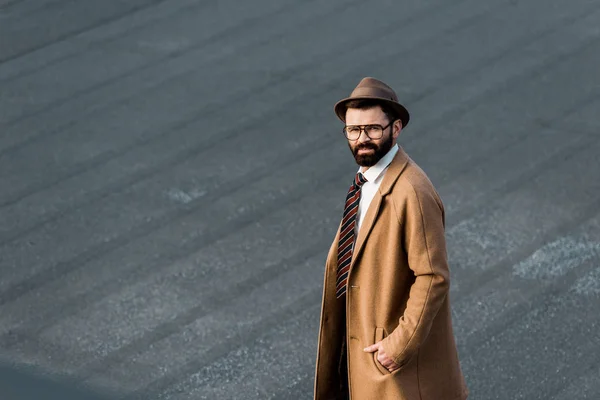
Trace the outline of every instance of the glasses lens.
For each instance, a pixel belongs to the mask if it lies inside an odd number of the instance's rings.
[[[344,130],[346,135],[348,138],[349,139],[353,140],[359,137],[360,135],[361,130],[360,127],[356,126],[346,126]]]
[[[383,130],[381,126],[379,125],[369,125],[365,127],[366,132],[370,138],[375,139],[379,138],[382,136]]]

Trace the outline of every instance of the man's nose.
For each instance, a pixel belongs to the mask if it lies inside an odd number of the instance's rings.
[[[359,135],[358,142],[360,143],[364,143],[371,140],[369,136],[367,134],[365,129],[362,129]]]

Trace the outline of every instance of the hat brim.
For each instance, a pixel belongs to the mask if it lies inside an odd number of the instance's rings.
[[[407,126],[410,119],[410,115],[407,109],[401,104],[397,102],[385,98],[369,96],[357,96],[343,99],[339,101],[334,105],[334,109],[335,113],[339,119],[343,122],[345,122],[345,116],[347,109],[347,103],[354,100],[376,100],[389,106],[395,111],[402,123],[403,128]]]

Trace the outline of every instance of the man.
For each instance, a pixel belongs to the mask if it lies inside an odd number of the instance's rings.
[[[363,78],[349,97],[338,102],[333,110],[345,124],[343,131],[359,168],[347,196],[341,223],[327,257],[315,379],[315,400],[339,399],[368,400],[403,399],[410,400],[462,400],[467,398],[468,392],[460,367],[453,333],[449,300],[449,277],[444,234],[444,208],[438,194],[427,176],[396,142],[401,130],[409,123],[409,113],[398,101],[396,94],[389,86],[373,78]]]

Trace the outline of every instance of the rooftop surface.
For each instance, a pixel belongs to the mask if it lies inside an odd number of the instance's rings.
[[[356,169],[332,105],[349,94],[363,76],[373,76],[391,85],[411,113],[411,122],[401,134],[399,143],[427,173],[445,201],[454,326],[462,367],[473,399],[600,399],[600,3],[592,0],[518,0],[292,1],[105,0],[92,2],[59,0],[0,0],[0,357],[17,366],[27,365],[42,373],[105,390],[113,396],[143,399],[311,399],[324,261],[342,213],[343,200]],[[22,400],[29,376],[13,380],[14,368],[0,370],[0,390]]]

